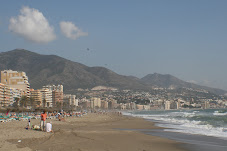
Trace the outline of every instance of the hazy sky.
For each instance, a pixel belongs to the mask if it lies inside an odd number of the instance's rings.
[[[151,73],[171,74],[183,80],[219,88],[227,89],[227,0],[119,0],[94,0],[69,0],[65,1],[61,0],[41,0],[37,1],[25,0],[2,0],[0,6],[0,52],[12,50],[16,48],[21,48],[43,54],[53,54],[90,66],[101,66],[106,67],[120,74],[141,77]]]

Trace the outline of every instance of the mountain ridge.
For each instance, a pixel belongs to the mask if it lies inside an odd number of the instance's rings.
[[[149,74],[142,78],[141,77],[141,81],[143,81],[143,83],[149,84],[155,86],[165,88],[173,87],[178,88],[183,87],[197,89],[203,89],[211,92],[217,94],[221,95],[226,94],[226,91],[221,89],[216,88],[212,88],[205,86],[203,86],[196,84],[188,82],[186,82],[169,74],[161,74],[156,73],[152,74]],[[177,82],[177,86],[176,84]]]
[[[23,49],[16,49],[9,51],[0,53],[0,71],[4,70],[9,69],[26,72],[27,76],[28,76],[31,87],[36,89],[40,88],[44,85],[51,84],[63,84],[66,91],[72,92],[79,88],[92,88],[96,86],[106,86],[115,87],[121,89],[144,90],[148,91],[155,87],[160,87],[167,88],[171,86],[178,88],[181,87],[197,88],[204,89],[217,94],[225,94],[226,91],[219,89],[211,88],[190,83],[186,82],[175,77],[169,74],[165,75],[160,74],[156,73],[147,75],[141,79],[133,76],[127,76],[118,74],[104,67],[90,67],[77,62],[74,62],[58,56],[56,55],[44,55],[33,52]]]

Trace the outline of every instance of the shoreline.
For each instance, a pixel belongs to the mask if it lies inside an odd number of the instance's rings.
[[[174,128],[162,127],[164,126],[159,126],[160,123],[157,121],[145,119],[143,118],[145,120],[154,123],[155,126],[159,127],[158,129],[142,130],[138,130],[141,132],[149,135],[156,136],[173,140],[180,143],[180,146],[189,151],[226,151],[227,149],[226,139],[222,138],[223,137],[210,136],[198,134],[185,133],[181,132],[168,131],[168,129],[172,129]]]
[[[183,144],[176,141],[161,137],[145,134],[138,131],[134,131],[131,129],[162,129],[161,127],[157,127],[154,122],[143,120],[145,119],[140,118],[124,116],[119,116],[116,114],[110,112],[106,114],[90,113],[87,115],[80,117],[70,117],[66,118],[66,122],[63,122],[55,120],[50,120],[52,121],[54,133],[49,133],[31,130],[27,130],[24,128],[28,122],[24,121],[15,121],[4,123],[0,125],[0,131],[3,135],[0,136],[0,150],[45,150],[52,150],[57,151],[64,150],[93,151],[120,151],[124,150],[139,151],[151,151],[149,150],[162,151],[170,150],[175,151],[187,151],[187,149],[183,147]],[[31,120],[32,124],[39,124],[39,120]],[[129,129],[127,130],[118,130],[120,129]],[[22,142],[18,142],[19,139]]]

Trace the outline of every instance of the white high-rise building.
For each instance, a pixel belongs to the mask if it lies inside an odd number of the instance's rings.
[[[42,88],[44,89],[40,89],[40,91],[42,95],[42,101],[45,100],[45,105],[43,106],[48,107],[53,107],[52,95],[52,91],[46,88]]]
[[[63,105],[66,107],[74,107],[78,106],[78,100],[76,100],[76,95],[66,94],[64,94],[63,97]]]
[[[91,108],[97,108],[95,107],[101,108],[101,99],[99,98],[94,97],[92,98],[91,99]]]
[[[47,89],[52,92],[52,107],[56,107],[58,103],[59,104],[63,105],[63,85],[56,85],[58,86],[52,85],[46,85],[48,86],[43,86],[44,89]]]
[[[165,101],[165,110],[170,110],[171,105],[171,101]]]

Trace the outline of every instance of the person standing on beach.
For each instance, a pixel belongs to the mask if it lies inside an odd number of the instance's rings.
[[[31,119],[29,117],[28,122],[28,129],[31,129]]]
[[[42,131],[45,131],[45,128],[47,115],[45,111],[43,111],[43,113],[41,115],[41,122],[40,127]]]

